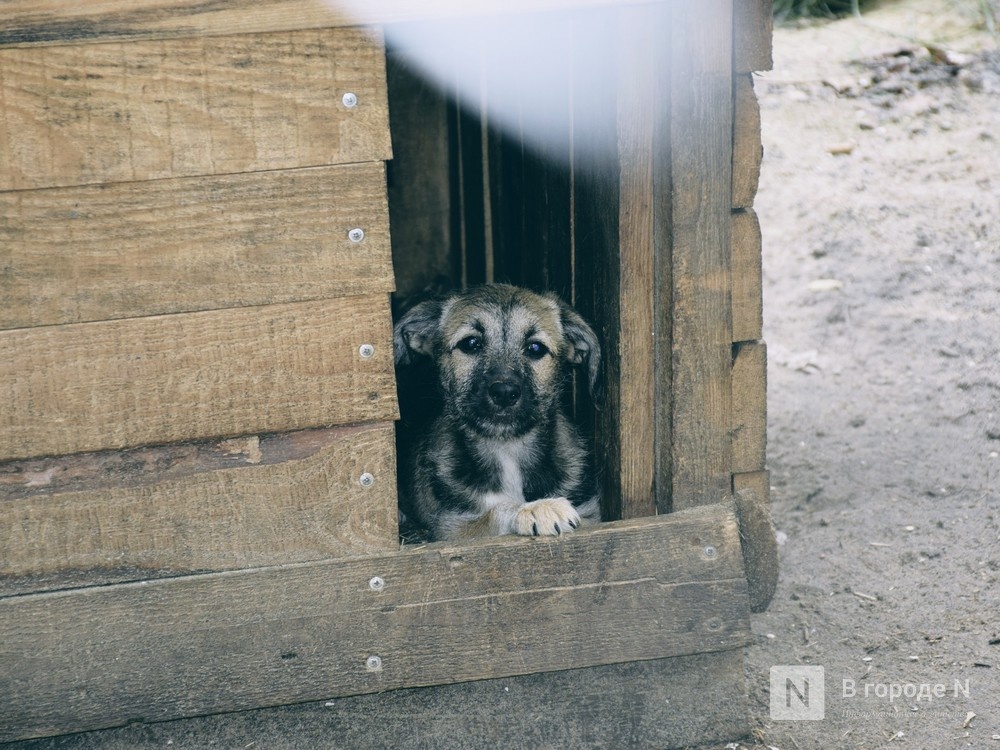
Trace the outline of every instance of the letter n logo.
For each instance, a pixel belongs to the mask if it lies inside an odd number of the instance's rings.
[[[825,677],[824,668],[820,666],[787,665],[770,667],[770,715],[773,720],[821,720],[825,718]]]

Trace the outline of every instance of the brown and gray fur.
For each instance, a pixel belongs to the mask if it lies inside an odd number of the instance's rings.
[[[422,393],[432,412],[403,422],[400,444],[400,506],[425,528],[430,539],[451,539],[509,534],[554,535],[570,532],[586,522],[600,520],[599,489],[593,459],[582,437],[561,410],[562,396],[573,366],[585,367],[592,394],[600,371],[600,348],[594,331],[576,312],[552,294],[537,294],[518,287],[494,284],[426,301],[407,312],[394,327],[394,349],[402,389],[419,366],[430,366],[432,384]]]

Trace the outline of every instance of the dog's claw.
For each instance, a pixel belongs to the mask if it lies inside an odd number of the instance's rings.
[[[552,497],[531,502],[522,506],[517,510],[513,523],[513,532],[525,536],[560,536],[564,533],[568,533],[579,527],[580,519],[577,509],[566,498],[558,497]]]

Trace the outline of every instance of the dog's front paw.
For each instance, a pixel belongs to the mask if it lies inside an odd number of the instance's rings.
[[[565,498],[547,498],[531,502],[518,509],[515,519],[515,530],[517,534],[525,536],[552,536],[557,535],[575,530],[581,523],[580,515],[570,501]]]

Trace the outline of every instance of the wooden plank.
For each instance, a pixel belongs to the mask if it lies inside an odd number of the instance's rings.
[[[259,570],[188,577],[0,599],[0,662],[12,667],[0,674],[5,709],[0,724],[0,741],[126,723],[386,690],[734,649],[749,643],[750,633],[737,523],[731,503],[660,518],[604,525],[557,539],[505,538],[459,547],[436,545],[385,555]]]
[[[671,265],[669,273],[660,273],[661,284],[670,283],[673,308],[671,347],[658,354],[657,374],[670,372],[671,381],[658,389],[672,393],[672,408],[658,409],[657,445],[671,447],[671,460],[659,463],[657,476],[658,506],[686,507],[678,503],[710,503],[730,490],[732,399],[730,383],[732,330],[731,321],[731,233],[730,226],[732,174],[732,48],[730,36],[733,0],[710,0],[675,5],[671,34],[672,43],[671,82]]]
[[[734,76],[734,108],[732,208],[749,208],[753,203],[757,190],[763,154],[763,148],[761,142],[761,130],[760,109],[753,87],[752,76],[748,74]]]
[[[670,49],[662,40],[670,24],[669,7],[663,4],[621,11],[618,45],[619,54],[618,119],[619,196],[618,307],[618,354],[612,367],[617,370],[618,412],[607,415],[613,420],[620,453],[621,516],[626,519],[657,514],[654,490],[656,451],[655,409],[665,394],[658,391],[655,371],[658,334],[670,334],[657,326],[656,305],[669,310],[670,297],[656,299],[656,259],[664,249],[663,223],[669,210],[669,200],[665,200],[663,179],[669,168],[669,103]]]
[[[770,501],[770,476],[767,470],[733,475],[734,500],[737,506],[751,611],[757,613],[765,611],[772,599],[777,587],[779,575],[779,558],[775,531],[772,520]]]
[[[349,748],[353,750],[481,750],[485,747],[530,748],[534,750],[607,750],[611,748],[686,748],[714,742],[723,743],[750,735],[743,650],[736,650],[430,687],[407,689],[220,716],[200,717],[156,724],[141,724],[60,738],[57,742],[12,744],[4,750],[25,750],[56,746],[62,750],[161,750],[165,747],[191,744],[241,748],[252,738],[253,748]]]
[[[121,448],[147,444],[282,431],[342,423],[391,420],[397,417],[391,342],[391,319],[385,294],[290,304],[14,330],[0,332],[0,402],[7,404],[0,423],[0,457],[7,459]],[[359,357],[359,346],[374,344],[374,357]]]
[[[755,341],[762,338],[763,314],[762,287],[762,236],[758,217],[752,209],[734,212],[732,216],[732,321],[733,329],[732,334],[734,342]]]
[[[459,0],[429,3],[415,3],[410,0],[360,0],[347,6],[316,0],[256,0],[251,13],[242,0],[216,0],[210,4],[200,0],[83,0],[70,3],[60,0],[5,0],[3,16],[0,20],[0,47],[208,35],[219,35],[373,24],[391,24],[474,16],[639,4],[648,0],[482,0],[475,3]]]
[[[762,342],[744,342],[734,346],[734,353],[732,369],[732,392],[733,414],[732,441],[732,469],[733,473],[755,472],[765,469],[766,443],[766,390],[767,386],[766,371],[766,345]]]
[[[733,61],[734,71],[741,73],[770,70],[772,66],[772,47],[773,25],[772,0],[740,0],[734,4],[734,48]]]
[[[390,551],[398,547],[393,425],[383,424],[239,438],[213,443],[149,448],[122,454],[95,454],[0,465],[0,596],[57,588],[157,578],[187,573],[239,569]],[[376,481],[363,487],[360,476],[367,471]]]
[[[377,163],[253,174],[0,193],[0,295],[6,302],[0,310],[0,329],[320,299],[329,297],[393,291],[393,275],[383,163]],[[364,230],[364,240],[355,243],[348,237],[354,227]]]
[[[144,42],[0,50],[0,148],[9,155],[0,164],[0,190],[21,189],[244,172],[390,159],[384,56],[381,38],[359,29],[337,29]],[[356,94],[357,106],[347,108],[341,100],[347,91]]]

